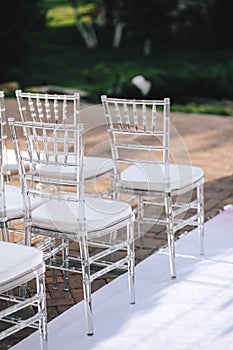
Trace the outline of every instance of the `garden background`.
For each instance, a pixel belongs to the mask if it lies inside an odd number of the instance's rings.
[[[67,87],[85,91],[89,100],[97,103],[101,94],[123,97],[133,97],[154,98],[171,97],[172,109],[187,112],[233,115],[232,89],[233,83],[233,54],[232,41],[233,33],[232,16],[229,0],[98,0],[94,1],[78,0],[8,0],[1,4],[0,38],[2,46],[0,58],[1,67],[0,80],[1,88],[9,96],[13,95],[15,86],[24,89],[30,89],[48,85]],[[140,75],[152,83],[148,94],[144,96],[132,82],[133,77]]]

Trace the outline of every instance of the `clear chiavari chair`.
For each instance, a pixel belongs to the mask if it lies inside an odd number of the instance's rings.
[[[204,254],[204,197],[203,193],[204,175],[202,169],[188,164],[177,164],[172,157],[172,151],[170,147],[170,98],[165,98],[161,100],[142,100],[113,98],[104,95],[101,97],[109,135],[114,165],[114,186],[115,198],[120,198],[124,195],[132,196],[132,201],[136,208],[139,236],[144,234],[143,230],[146,224],[161,224],[166,226],[171,276],[176,278],[175,255],[175,233],[188,226],[197,226],[200,234],[201,242],[201,254]]]
[[[51,124],[23,122],[19,122],[9,119],[9,123],[19,165],[19,171],[25,206],[25,230],[29,245],[31,235],[42,235],[56,238],[58,245],[51,247],[48,251],[44,251],[44,258],[47,266],[53,269],[61,269],[64,273],[64,277],[68,285],[68,271],[82,273],[84,298],[86,310],[87,328],[87,335],[93,335],[93,326],[91,284],[97,278],[115,269],[122,269],[128,273],[130,296],[130,302],[134,304],[134,216],[130,205],[122,202],[88,196],[84,196],[84,165],[83,161],[84,147],[84,129],[82,124]],[[37,208],[31,211],[30,200],[35,197],[40,198],[44,203]],[[114,241],[108,240],[113,231],[118,233]],[[25,157],[21,152],[26,148],[29,156]],[[25,171],[25,163],[29,162],[29,171]],[[76,244],[76,248],[70,249],[71,242]],[[114,259],[110,258],[114,252]],[[23,133],[24,137],[20,137]]]
[[[0,300],[1,304],[0,319],[2,325],[0,332],[0,341],[27,327],[38,328],[39,330],[41,350],[48,350],[47,335],[47,319],[46,306],[45,283],[45,265],[43,259],[43,255],[41,251],[35,248],[9,242],[4,242],[0,241]],[[30,294],[21,299],[18,294],[18,288],[22,285],[29,283],[31,284]]]
[[[8,178],[11,174],[12,169],[8,162],[7,163],[8,157],[7,137],[5,113],[6,109],[5,110],[4,92],[0,90],[0,221],[2,240],[9,241],[10,239],[9,231],[16,232],[20,232],[17,224],[22,224],[21,220],[24,215],[24,211],[23,198],[21,194],[21,191],[19,186],[12,185],[8,183]],[[38,205],[38,200],[33,200],[33,206]],[[16,157],[14,161],[17,166]],[[15,153],[13,148],[12,151]]]
[[[80,96],[78,93],[70,94],[52,94],[42,93],[24,92],[21,90],[16,90],[16,96],[20,114],[22,121],[27,121],[45,123],[67,123],[72,124],[83,123],[85,126],[85,120],[80,120]],[[113,167],[113,164],[111,159],[105,157],[95,156],[88,156],[90,155],[84,157],[84,165],[85,163],[84,172],[85,182],[87,183],[86,192],[94,190],[90,184],[95,180],[103,176],[107,176],[111,179]],[[97,192],[93,194],[97,194]]]

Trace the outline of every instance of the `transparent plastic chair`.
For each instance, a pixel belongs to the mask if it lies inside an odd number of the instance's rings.
[[[16,166],[18,172],[18,167],[15,155],[14,149],[9,149],[7,142],[7,132],[6,128],[7,126],[5,118],[5,107],[4,92],[0,90],[0,224],[1,228],[2,240],[6,241],[10,241],[9,231],[16,232],[14,231],[20,232],[17,226],[22,220],[24,213],[23,196],[22,198],[20,187],[13,185],[9,183],[9,178],[12,174],[12,166],[14,163],[14,170]],[[9,162],[9,151],[14,154],[14,161],[11,165]],[[34,206],[38,205],[38,200],[34,200],[32,204]]]
[[[97,278],[113,270],[118,269],[128,272],[130,303],[135,303],[134,288],[134,216],[130,205],[122,202],[88,196],[84,196],[84,164],[83,160],[84,150],[84,127],[80,124],[75,125],[65,124],[18,122],[11,118],[9,122],[10,127],[19,165],[19,171],[25,206],[25,235],[30,245],[31,235],[42,235],[56,239],[56,245],[48,247],[48,251],[44,250],[44,257],[47,267],[54,269],[62,269],[66,283],[65,289],[69,288],[68,272],[76,272],[82,275],[87,325],[87,335],[93,335],[93,324],[91,288],[92,282]],[[38,208],[31,210],[31,199],[37,197],[44,202]],[[29,171],[25,171],[25,163],[29,162]],[[27,149],[28,156],[24,157],[22,151]],[[111,238],[114,231],[114,239]]]
[[[52,94],[42,93],[24,92],[21,90],[15,90],[19,110],[22,121],[45,123],[65,123],[74,124],[83,123],[85,126],[85,120],[80,121],[80,96],[78,93],[70,94]],[[98,179],[102,176],[107,176],[110,178],[109,183],[111,183],[111,180],[113,168],[112,160],[108,158],[99,156],[87,156],[84,157],[84,165],[85,163],[84,172],[85,182],[91,183],[93,180]],[[93,186],[86,186],[86,192],[89,192],[94,195],[98,193],[91,193],[93,190]],[[104,192],[99,195],[104,195]]]
[[[197,226],[200,234],[201,242],[201,254],[204,254],[204,196],[203,191],[204,177],[203,170],[190,164],[177,164],[172,158],[172,151],[170,147],[170,98],[159,100],[142,100],[118,98],[113,98],[103,95],[101,98],[107,125],[114,164],[114,188],[115,198],[119,199],[124,196],[135,206],[136,220],[138,224],[139,237],[143,237],[146,224],[152,226],[156,224],[165,225],[167,233],[171,277],[176,277],[175,256],[175,233],[187,226]]]
[[[43,255],[41,251],[35,248],[13,243],[0,241],[0,299],[1,303],[0,320],[5,326],[1,327],[0,336],[0,341],[8,337],[17,332],[19,332],[26,327],[39,328],[40,344],[41,350],[48,350],[47,333],[47,320],[46,305],[45,282],[45,265],[43,259]],[[22,285],[27,283],[31,284],[30,294],[23,298],[18,295],[18,289]],[[32,283],[35,282],[35,287]]]

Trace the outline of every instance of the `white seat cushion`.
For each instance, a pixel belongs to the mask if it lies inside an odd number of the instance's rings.
[[[68,232],[72,233],[77,232],[77,224],[79,209],[79,205],[74,202],[67,202],[55,200],[51,200],[32,211],[32,219],[33,225],[43,228],[60,231],[61,232]],[[89,233],[103,229],[113,224],[123,220],[133,214],[129,204],[117,201],[105,200],[88,196],[85,200],[85,207],[87,230]]]
[[[111,159],[102,157],[91,157],[87,156],[89,157],[84,157],[84,179],[86,180],[91,179],[111,171],[113,168],[113,163]],[[73,179],[75,175],[75,168],[71,166],[59,166],[47,165],[37,166],[38,172],[41,176],[50,177],[55,177],[59,174],[62,179]],[[68,157],[68,161],[71,162],[73,157],[72,155]]]
[[[20,188],[16,186],[10,185],[6,185],[5,188],[5,196],[6,212],[6,216],[8,220],[10,220],[23,217],[24,213],[23,197],[22,196]],[[32,206],[33,208],[41,204],[41,199],[37,198],[32,198]],[[1,205],[1,197],[0,199],[0,207]]]
[[[121,176],[120,186],[131,189],[158,191],[161,192],[165,190],[164,168],[159,165],[149,164],[140,164],[136,165],[133,165],[122,171]],[[183,165],[170,164],[169,169],[170,177],[169,186],[165,185],[171,190],[175,190],[183,188],[201,179],[204,175],[203,170],[198,167]]]
[[[0,289],[5,284],[10,282],[16,280],[16,286],[19,282],[17,280],[19,277],[32,271],[43,263],[43,255],[42,251],[36,248],[21,245],[14,243],[4,242],[0,241]]]

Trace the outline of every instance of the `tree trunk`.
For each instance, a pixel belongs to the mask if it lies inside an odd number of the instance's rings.
[[[82,37],[88,49],[89,48],[94,48],[98,46],[98,41],[96,35],[95,30],[93,26],[92,19],[91,20],[89,23],[85,24],[83,23],[81,19],[81,15],[77,7],[77,1],[74,1],[70,0],[70,2],[73,8],[76,20],[76,26]]]
[[[122,22],[117,22],[119,23],[116,23],[114,32],[113,43],[113,48],[119,48],[121,42],[122,36],[124,25]]]

